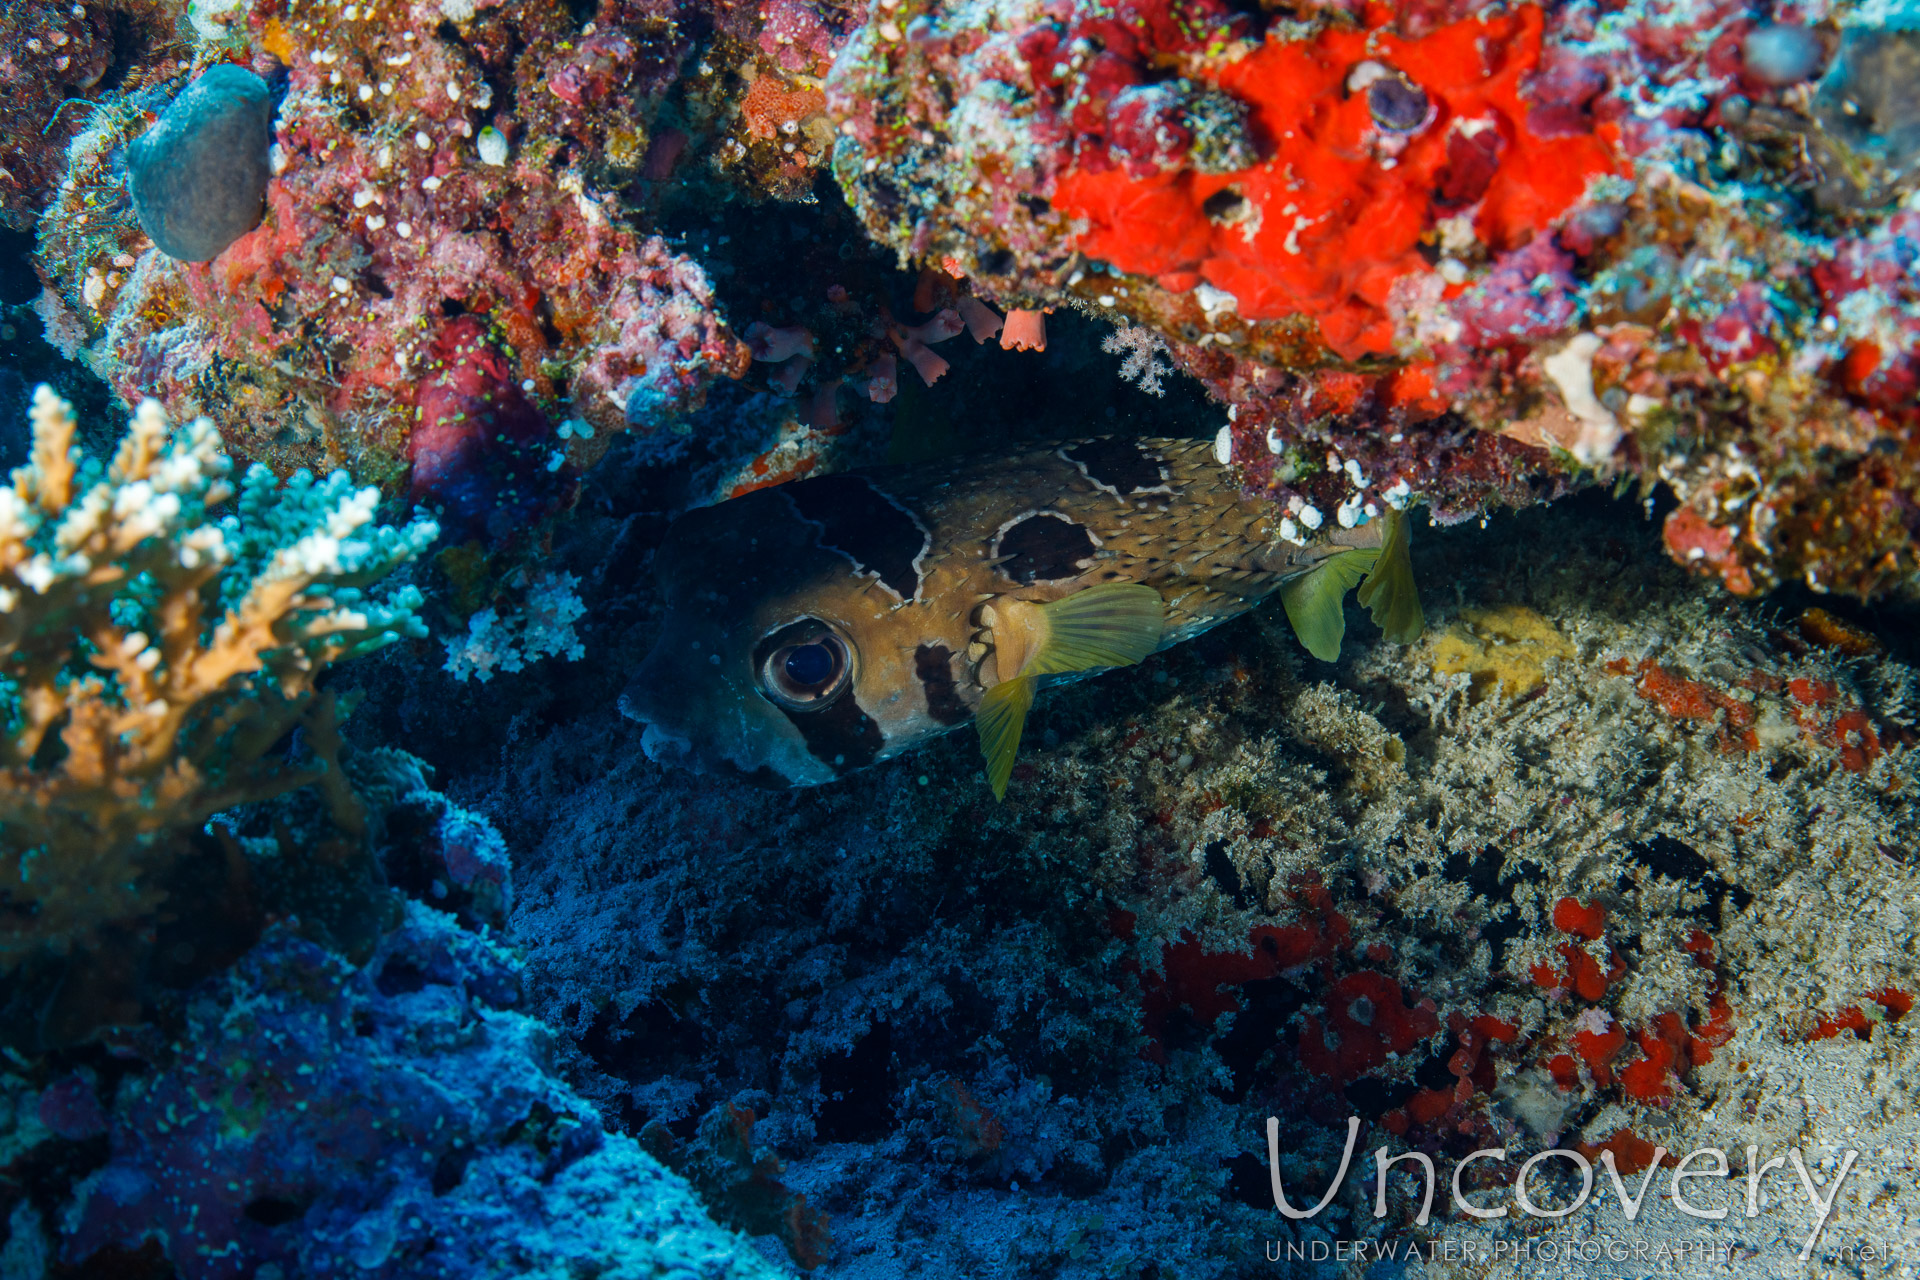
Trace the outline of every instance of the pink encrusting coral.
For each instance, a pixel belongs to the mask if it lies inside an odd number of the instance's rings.
[[[550,423],[515,382],[505,356],[478,318],[465,314],[448,322],[429,347],[416,406],[417,421],[408,439],[409,496],[440,511],[443,526],[461,535],[484,535],[498,542],[552,511],[571,494],[577,479],[571,469],[562,470],[564,455]]]

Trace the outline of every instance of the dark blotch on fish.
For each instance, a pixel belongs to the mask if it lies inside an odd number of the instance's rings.
[[[821,528],[820,545],[849,559],[859,572],[876,575],[882,584],[902,600],[914,599],[919,589],[918,559],[930,546],[930,537],[917,519],[859,475],[841,474],[800,480],[780,487],[779,492],[789,499],[799,517]]]
[[[1062,456],[1075,464],[1086,477],[1095,484],[1119,496],[1166,489],[1168,477],[1163,463],[1133,440],[1121,438],[1102,438],[1084,442],[1062,450]]]
[[[941,725],[955,725],[967,719],[973,714],[959,696],[952,669],[952,653],[946,646],[937,644],[922,644],[915,650],[915,673],[923,688],[929,714]]]
[[[861,709],[853,696],[842,696],[820,711],[794,711],[781,708],[801,734],[810,754],[841,774],[866,767],[876,760],[884,741],[879,725]]]
[[[1090,532],[1083,526],[1057,513],[1043,512],[1028,516],[1009,526],[999,538],[996,553],[1002,560],[999,571],[1012,581],[1025,585],[1074,578],[1089,567],[1097,547]]]
[[[209,261],[260,223],[264,211],[272,133],[272,109],[268,84],[253,72],[230,63],[211,67],[177,97],[147,133],[129,143],[126,160],[129,188],[140,224],[164,254],[185,261]]]

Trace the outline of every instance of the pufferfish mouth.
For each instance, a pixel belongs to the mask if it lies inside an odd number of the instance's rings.
[[[762,788],[781,790],[810,781],[779,768],[779,754],[769,743],[755,739],[759,730],[741,699],[761,700],[753,689],[719,677],[720,669],[705,661],[684,662],[683,655],[708,655],[720,651],[711,634],[699,634],[700,647],[694,648],[696,633],[677,631],[662,636],[617,701],[622,715],[645,726],[639,748],[649,759],[661,765],[743,781]]]
[[[645,695],[631,689],[620,697],[617,705],[624,716],[645,725],[640,744],[643,754],[654,763],[698,774],[710,773],[771,790],[789,790],[795,782],[764,762],[746,763],[696,742],[693,738],[673,727],[675,719],[655,706],[651,708]]]

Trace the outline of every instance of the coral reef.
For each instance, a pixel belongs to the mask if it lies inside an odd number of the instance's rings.
[[[1668,483],[1687,500],[1668,520],[1671,552],[1748,594],[1791,580],[1861,596],[1916,590],[1920,491],[1913,414],[1911,271],[1911,110],[1897,90],[1913,44],[1894,5],[1825,8],[1765,25],[1747,4],[1704,1],[1671,13],[1643,6],[1319,5],[1303,16],[1252,15],[1203,0],[1055,6],[1006,0],[887,11],[858,31],[828,78],[828,109],[841,122],[834,172],[869,232],[904,255],[966,275],[979,290],[1016,305],[1067,304],[1157,332],[1179,364],[1232,409],[1231,448],[1255,488],[1330,510],[1364,485],[1338,475],[1357,459],[1369,484],[1405,484],[1447,521],[1625,476]]]
[[[241,831],[261,818],[272,833],[236,838],[262,906],[282,918],[181,991],[158,1025],[122,1027],[104,1051],[63,1058],[14,1056],[0,1084],[0,1210],[9,1216],[4,1248],[11,1275],[99,1272],[207,1277],[368,1273],[395,1276],[570,1275],[589,1265],[600,1276],[762,1276],[774,1273],[753,1250],[714,1226],[690,1191],[625,1135],[607,1132],[592,1106],[551,1072],[551,1032],[520,1011],[526,981],[520,961],[486,933],[502,924],[511,893],[502,843],[489,823],[431,790],[419,762],[396,751],[349,753],[345,769],[366,812],[370,840],[391,884],[402,892],[351,959],[283,915],[314,879],[315,832],[289,797],[233,815]]]
[[[1302,1273],[1520,1277],[1572,1223],[1425,1215],[1406,1163],[1377,1200],[1365,1167],[1309,1222],[1278,1216],[1264,1137],[1290,1192],[1326,1186],[1346,1133],[1448,1165],[1502,1147],[1465,1177],[1483,1203],[1512,1203],[1520,1160],[1559,1147],[1603,1171],[1577,1231],[1721,1250],[1729,1275],[1864,1274],[1859,1248],[1917,1249],[1913,906],[1919,833],[1920,137],[1911,0],[1444,3],[1017,0],[83,0],[0,11],[0,461],[19,468],[0,503],[0,1255],[6,1276],[1125,1276],[1193,1280],[1276,1273],[1262,1245],[1350,1251]],[[850,466],[1106,432],[1193,436],[1305,526],[1428,509],[1412,543],[1431,628],[1417,645],[1385,645],[1356,612],[1340,662],[1312,662],[1268,613],[1039,699],[1003,805],[962,737],[800,795],[663,769],[615,707],[661,625],[651,563],[667,523],[691,506]],[[1727,1149],[1727,1187],[1763,1187],[1756,1212],[1707,1222],[1657,1191],[1623,1219],[1603,1170],[1665,1184],[1681,1150]],[[1565,1158],[1530,1184],[1556,1201],[1580,1190]],[[1354,1245],[1452,1251],[1369,1266]],[[1841,1182],[1858,1165],[1820,1230],[1806,1199]],[[139,407],[124,441],[106,431],[113,396]]]
[[[65,174],[67,145],[99,106],[119,94],[133,94],[150,82],[186,71],[192,56],[189,47],[177,38],[184,6],[177,0],[71,0],[67,3],[10,4],[0,14],[0,79],[8,88],[0,103],[0,226],[15,231],[28,231]]]
[[[114,1098],[107,1161],[80,1183],[59,1251],[71,1263],[112,1250],[133,1254],[154,1240],[182,1278],[250,1277],[271,1266],[302,1275],[448,1276],[575,1274],[585,1264],[604,1276],[706,1275],[756,1278],[772,1268],[713,1226],[689,1191],[626,1137],[606,1134],[591,1109],[542,1067],[544,1028],[514,1011],[522,981],[510,955],[414,903],[364,967],[356,967],[284,931],[272,931],[231,974],[197,993],[183,1034],[210,1051],[153,1063],[151,1073],[123,1080]]]
[[[263,0],[228,9],[215,51],[284,78],[264,221],[205,265],[177,262],[154,249],[128,211],[99,206],[93,188],[112,183],[116,155],[142,137],[147,114],[129,101],[101,109],[73,144],[67,178],[40,221],[40,264],[87,330],[93,365],[129,399],[152,394],[177,415],[212,414],[233,451],[285,473],[342,466],[394,493],[413,466],[416,495],[445,506],[461,537],[488,535],[482,509],[511,487],[536,509],[563,501],[562,482],[601,454],[616,431],[653,429],[699,401],[708,380],[743,368],[748,352],[715,313],[703,269],[621,215],[608,157],[632,147],[656,96],[672,80],[682,48],[673,21],[613,0],[583,29],[560,3],[468,8],[453,22],[436,3],[390,6]]]

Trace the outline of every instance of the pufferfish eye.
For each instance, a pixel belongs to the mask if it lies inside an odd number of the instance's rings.
[[[853,673],[852,649],[829,625],[816,619],[804,619],[776,632],[760,645],[759,680],[762,691],[774,702],[793,710],[819,709],[834,701],[851,682]]]

